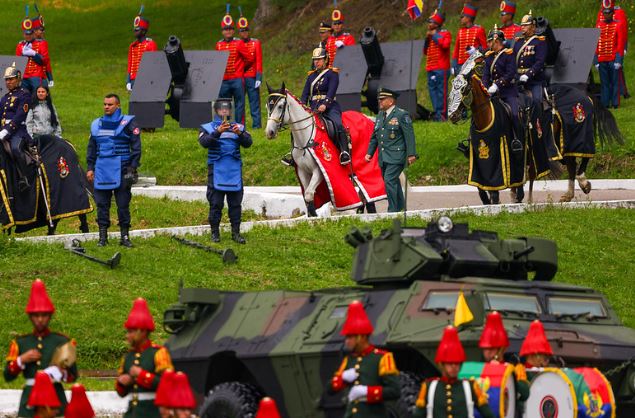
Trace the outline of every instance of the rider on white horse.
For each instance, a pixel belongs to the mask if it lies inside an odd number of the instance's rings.
[[[319,113],[335,125],[335,138],[330,138],[338,148],[340,152],[340,164],[345,165],[349,164],[351,161],[348,144],[348,136],[342,122],[342,111],[335,97],[339,82],[339,76],[336,69],[328,67],[328,54],[326,50],[322,48],[315,48],[312,55],[315,70],[309,72],[301,98],[301,102],[309,106],[313,112]]]

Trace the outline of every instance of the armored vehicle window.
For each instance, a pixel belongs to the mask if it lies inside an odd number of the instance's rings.
[[[488,292],[486,296],[488,307],[489,310],[522,312],[538,314],[542,311],[536,296],[528,295],[497,293]]]
[[[329,319],[338,319],[345,318],[348,307],[349,306],[336,306],[331,313]]]
[[[548,308],[550,312],[555,315],[587,315],[595,317],[606,317],[606,311],[601,300],[599,299],[571,298],[559,297],[548,297]]]
[[[458,296],[458,292],[445,292],[431,291],[428,295],[423,304],[420,310],[436,310],[434,309],[452,310],[455,308]]]

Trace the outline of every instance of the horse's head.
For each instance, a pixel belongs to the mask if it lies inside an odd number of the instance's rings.
[[[276,137],[281,127],[287,123],[288,114],[287,109],[288,108],[286,87],[283,81],[281,88],[279,90],[271,89],[269,85],[267,84],[269,94],[267,100],[267,107],[268,117],[265,132],[268,139],[272,139]]]
[[[469,109],[473,98],[472,93],[471,80],[473,75],[481,76],[482,72],[483,55],[477,50],[466,61],[461,68],[460,72],[456,76],[452,83],[452,88],[448,97],[448,116],[452,123],[457,123],[464,118],[464,109]]]

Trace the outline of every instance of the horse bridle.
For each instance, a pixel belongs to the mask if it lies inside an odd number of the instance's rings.
[[[276,123],[278,132],[284,128],[284,123],[285,115],[288,109],[288,105],[287,98],[286,94],[278,93],[269,93],[268,100],[272,97],[279,97],[276,101],[272,103],[268,103],[269,110],[269,114],[271,114],[273,110],[278,104],[282,100],[286,101],[279,119],[269,116],[268,119]],[[289,127],[296,124],[313,118],[315,114],[311,113],[310,115],[304,118],[288,123]],[[289,128],[293,131],[301,131],[308,128],[314,124],[311,124],[299,129]]]

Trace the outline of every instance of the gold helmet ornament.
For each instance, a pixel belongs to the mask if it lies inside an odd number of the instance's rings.
[[[16,66],[16,62],[13,62],[11,66],[7,67],[4,72],[4,79],[10,79],[18,77],[18,78],[21,77],[21,73]]]
[[[520,24],[521,26],[534,25],[536,24],[536,18],[532,15],[532,11],[530,10],[528,14],[523,16],[523,17]]]
[[[317,48],[315,48],[312,53],[312,60],[323,59],[328,59],[328,55],[326,49],[319,47]]]

